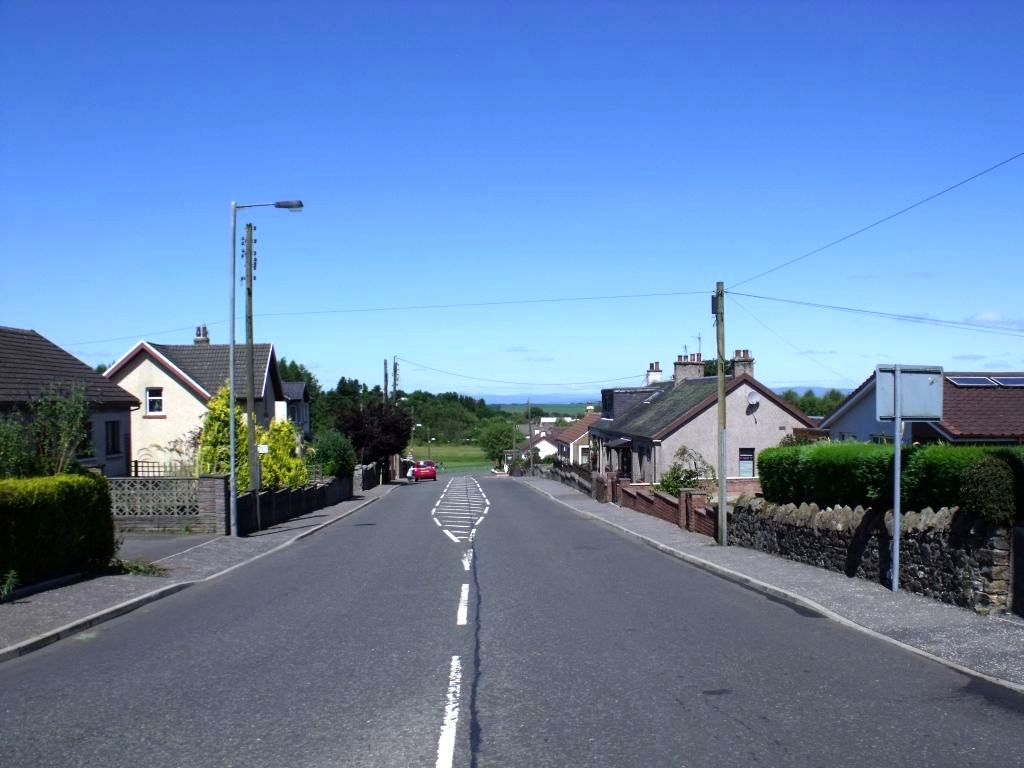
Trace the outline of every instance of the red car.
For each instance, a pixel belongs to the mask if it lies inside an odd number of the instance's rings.
[[[417,461],[413,469],[413,479],[417,482],[420,480],[437,480],[437,473],[435,463],[430,460]]]

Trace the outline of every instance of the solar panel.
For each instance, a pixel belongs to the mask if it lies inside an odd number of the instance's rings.
[[[991,378],[1002,387],[1015,388],[1024,387],[1024,376],[999,376]]]
[[[946,379],[958,387],[993,387],[997,385],[992,379],[982,376],[951,376]]]

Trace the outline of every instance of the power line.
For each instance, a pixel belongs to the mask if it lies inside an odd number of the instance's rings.
[[[987,174],[1011,162],[1024,156],[1024,152],[1020,152],[998,163],[933,194],[861,228],[820,247],[784,262],[735,284],[729,288],[736,288],[764,276],[812,256],[874,228],[937,198]]]
[[[727,294],[730,301],[742,310],[763,327],[783,342],[792,348],[799,354],[815,363],[825,370],[839,377],[845,381],[856,381],[844,374],[831,368],[823,363],[814,356],[801,349],[766,324],[751,312],[731,294]]]
[[[790,299],[735,292],[729,291],[732,295],[762,300],[856,314],[875,317],[903,322],[908,322],[996,335],[1019,337],[1024,337],[1024,330],[1017,329],[1007,326],[988,325],[963,321],[955,321],[894,313],[858,308],[840,306]]]
[[[512,300],[499,300],[476,302],[390,306],[378,307],[297,311],[261,314],[260,317],[271,317],[382,312],[461,308],[476,308],[500,306],[614,300],[645,298],[672,297],[691,295],[704,295],[708,291],[681,291],[677,292],[661,292],[637,294],[623,294],[611,295]]]
[[[340,309],[308,310],[256,314],[255,317],[262,318],[381,312],[410,311],[418,311],[436,309],[471,308],[517,305],[562,303],[672,297],[695,295],[706,295],[708,291],[674,291],[636,294],[627,294],[511,300],[415,305],[404,305]],[[190,330],[193,326],[188,326],[143,334],[61,344],[69,347],[129,340],[180,332]],[[221,320],[206,324],[212,326],[227,323]]]
[[[576,386],[600,384],[631,380],[635,380],[637,376],[633,375],[615,378],[588,381],[570,382],[528,382],[499,380],[458,373],[436,368],[418,363],[401,357],[396,358],[401,361],[423,369],[459,378],[489,383],[523,386]]]

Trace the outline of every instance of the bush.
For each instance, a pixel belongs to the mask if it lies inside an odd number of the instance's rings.
[[[987,454],[988,449],[974,446],[955,446],[939,443],[909,449],[902,478],[901,493],[902,500],[907,509],[920,510],[926,507],[938,508],[944,506],[963,506],[962,489],[969,469]]]
[[[673,463],[667,470],[663,472],[660,480],[656,487],[658,490],[671,496],[678,497],[682,488],[686,486],[683,467],[677,463]]]
[[[992,454],[983,455],[966,470],[960,490],[964,511],[970,514],[1000,525],[1012,524],[1015,517],[1014,473],[1004,459]]]
[[[20,583],[27,584],[72,573],[93,571],[107,566],[115,552],[115,540],[109,488],[104,477],[90,474],[36,478],[0,480],[0,574],[16,571]]]
[[[763,449],[759,454],[757,462],[763,495],[769,501],[776,503],[787,503],[800,501],[804,495],[804,482],[800,472],[800,459],[802,447],[794,446]]]
[[[308,485],[308,471],[304,461],[296,454],[301,438],[295,425],[291,421],[273,420],[267,430],[257,426],[257,443],[268,445],[268,453],[259,455],[261,489],[295,488]]]
[[[891,503],[893,478],[892,472],[893,456],[893,446],[850,443],[831,444],[820,443],[800,449],[801,472],[805,478],[807,500],[815,502],[820,506],[832,506],[836,505],[884,507]]]
[[[814,502],[821,506],[844,505],[877,506],[887,504],[891,498],[893,450],[891,446],[853,443],[819,443],[802,446],[782,447],[762,450],[758,459],[758,472],[765,498],[776,503]]]
[[[354,470],[357,458],[351,442],[347,436],[336,430],[330,430],[320,434],[314,444],[313,451],[315,459],[323,465],[323,473],[328,476],[341,477],[350,476]]]

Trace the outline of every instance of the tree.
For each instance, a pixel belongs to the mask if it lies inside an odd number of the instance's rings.
[[[393,455],[400,453],[407,445],[412,427],[411,416],[403,410],[384,404],[382,400],[371,399],[358,410],[345,412],[336,423],[338,430],[348,435],[356,449],[361,455],[364,462],[371,461],[385,462]]]
[[[76,456],[80,455],[89,446],[88,423],[88,406],[82,385],[78,384],[51,385],[45,396],[30,401],[29,408],[31,419],[30,431],[35,448],[37,472],[48,475],[55,475],[64,472]]]
[[[267,429],[257,428],[257,442],[268,446],[268,453],[259,455],[260,467],[260,488],[302,487],[308,483],[308,471],[304,462],[296,453],[301,438],[295,425],[290,421],[273,420]]]
[[[479,444],[489,459],[496,462],[500,459],[504,451],[513,448],[513,441],[519,442],[521,436],[511,423],[501,418],[493,418],[481,424],[478,440]]]
[[[313,448],[313,454],[316,460],[322,463],[324,475],[342,477],[351,475],[357,462],[355,451],[349,438],[344,434],[336,430],[327,430],[318,435]]]
[[[199,441],[198,464],[200,472],[210,474],[228,474],[230,470],[230,399],[228,387],[224,385],[208,403],[202,431]],[[249,474],[246,419],[243,409],[236,403],[235,413],[236,465],[236,488],[240,490],[249,489]]]

